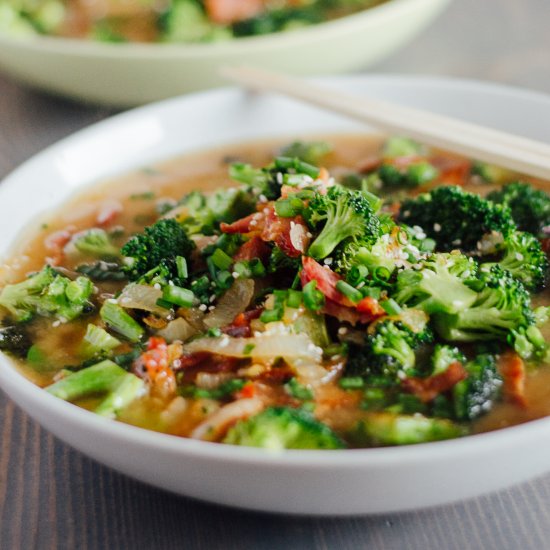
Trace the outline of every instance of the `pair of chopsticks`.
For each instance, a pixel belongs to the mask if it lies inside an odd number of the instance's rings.
[[[252,90],[277,92],[329,110],[369,124],[385,132],[410,137],[422,143],[460,154],[481,161],[497,165],[527,175],[550,180],[550,144],[540,142],[449,117],[380,100],[356,95],[326,87],[298,78],[250,67],[228,67],[223,69],[224,76]]]

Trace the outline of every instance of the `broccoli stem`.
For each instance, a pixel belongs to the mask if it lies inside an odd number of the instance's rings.
[[[132,342],[138,342],[144,333],[143,327],[116,303],[107,300],[103,305],[100,311],[101,319],[113,329]]]
[[[445,419],[429,418],[419,414],[413,415],[400,415],[383,412],[379,413],[369,413],[365,419],[359,422],[352,436],[360,444],[393,445],[406,445],[455,438],[465,435],[464,427]]]
[[[130,373],[125,373],[113,389],[94,411],[98,415],[110,418],[115,418],[121,410],[128,405],[142,393],[144,386],[143,380]]]
[[[120,381],[121,377],[127,375],[126,371],[110,360],[106,360],[97,364],[72,374],[45,388],[48,393],[67,401],[71,401],[89,395],[103,393],[111,390],[116,383]]]

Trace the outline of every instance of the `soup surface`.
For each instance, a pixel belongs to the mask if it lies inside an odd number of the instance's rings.
[[[351,14],[380,4],[387,0],[150,0],[8,0],[0,12],[0,29],[13,34],[43,34],[108,42],[144,42],[189,43],[222,41],[245,36],[252,36],[290,30]]]
[[[550,376],[547,347],[546,232],[550,203],[542,182],[516,183],[518,175],[427,148],[401,138],[385,139],[369,136],[331,136],[310,142],[245,144],[189,155],[87,189],[26,234],[15,255],[0,267],[0,348],[13,357],[24,375],[53,394],[99,414],[131,424],[184,437],[258,447],[327,449],[406,444],[452,438],[513,425],[550,414]]]

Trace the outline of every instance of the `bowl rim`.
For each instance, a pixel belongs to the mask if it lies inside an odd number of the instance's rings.
[[[173,57],[179,58],[196,57],[211,57],[243,54],[252,49],[260,52],[273,49],[297,47],[319,37],[324,37],[329,40],[346,33],[362,30],[368,24],[375,25],[381,20],[395,17],[401,11],[414,11],[418,4],[430,4],[443,6],[452,0],[389,0],[382,4],[367,8],[359,12],[285,32],[281,31],[269,34],[237,38],[220,42],[183,44],[171,43],[110,43],[81,39],[36,35],[22,37],[0,32],[0,45],[5,44],[29,50],[41,49],[47,52],[75,56],[94,57],[147,58],[151,59]]]
[[[522,441],[531,441],[534,436],[550,435],[550,416],[490,432],[471,435],[456,439],[404,446],[376,448],[334,450],[323,452],[312,450],[291,450],[275,451],[250,447],[242,447],[189,439],[146,429],[100,417],[91,412],[52,396],[25,377],[8,356],[0,352],[0,388],[15,402],[33,400],[41,407],[52,411],[52,416],[68,418],[91,434],[99,432],[120,442],[156,448],[160,451],[206,458],[210,460],[252,465],[277,466],[284,469],[305,466],[318,470],[327,470],[336,466],[348,469],[353,469],[366,464],[373,468],[387,468],[405,462],[418,464],[452,455],[456,461],[463,456],[489,451],[493,453],[510,446],[510,438],[514,439],[514,445],[521,445]],[[538,102],[550,109],[550,95],[544,93],[513,86],[452,77],[385,75],[361,75],[319,78],[314,80],[324,83],[347,81],[377,81],[391,85],[404,85],[428,88],[457,89],[533,102]],[[169,109],[176,104],[198,96],[219,96],[236,91],[234,86],[167,99],[115,115],[76,132],[49,146],[26,161],[0,181],[0,198],[4,189],[16,185],[19,171],[60,149],[74,138],[85,139],[88,133],[107,130],[112,124],[124,124],[126,118],[146,114],[150,111]],[[11,397],[12,391],[17,397]]]

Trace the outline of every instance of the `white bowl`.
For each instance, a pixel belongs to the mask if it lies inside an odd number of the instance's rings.
[[[542,473],[550,468],[550,418],[487,434],[472,436],[457,440],[397,448],[333,451],[297,451],[275,452],[195,441],[148,431],[99,417],[58,399],[39,389],[17,372],[7,357],[0,355],[0,385],[10,397],[42,425],[73,447],[105,464],[145,482],[178,493],[218,503],[258,510],[303,514],[351,514],[389,512],[443,504],[502,488]],[[0,256],[5,256],[23,227],[42,210],[56,207],[76,190],[91,183],[140,166],[198,148],[258,138],[333,132],[358,132],[366,128],[335,116],[288,100],[266,96],[250,96],[239,91],[223,89],[171,100],[126,113],[95,125],[45,150],[10,175],[0,186]],[[550,142],[550,97],[529,92],[463,81],[389,77],[358,77],[325,80],[327,84],[475,121]]]
[[[113,44],[45,37],[18,39],[0,33],[0,68],[24,82],[36,87],[76,99],[119,106],[132,106],[189,92],[222,85],[223,81],[218,69],[224,65],[245,63],[302,75],[327,74],[365,68],[397,49],[428,25],[451,0],[392,0],[387,3],[344,18],[293,31],[211,44],[179,45],[157,44]]]

